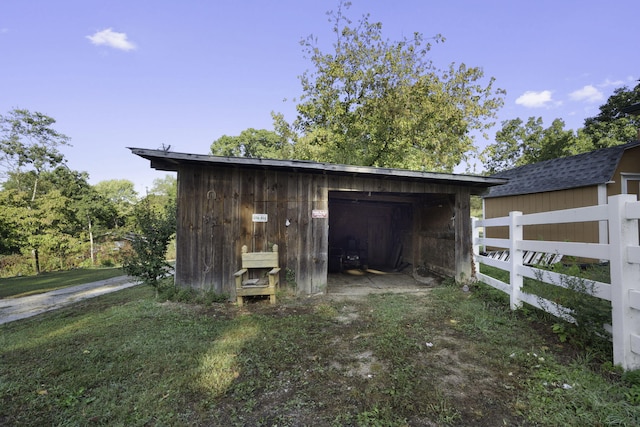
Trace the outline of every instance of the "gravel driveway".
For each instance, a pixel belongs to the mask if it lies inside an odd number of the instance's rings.
[[[84,299],[91,298],[140,284],[129,276],[121,276],[113,278],[25,297],[0,299],[0,324],[31,317],[44,312],[54,310]],[[368,270],[364,272],[359,272],[351,274],[333,274],[329,276],[329,285],[328,294],[334,297],[347,296],[351,297],[366,295],[372,293],[405,292],[424,292],[440,281],[436,277],[423,278],[419,280],[406,273],[387,273],[375,270]]]
[[[81,285],[56,290],[40,294],[24,297],[0,299],[0,324],[2,324],[26,318],[48,311],[63,307],[81,300],[90,298],[134,286],[140,283],[127,276],[122,276]]]

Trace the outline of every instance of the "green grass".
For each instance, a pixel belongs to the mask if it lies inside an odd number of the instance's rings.
[[[126,275],[120,268],[101,268],[99,269],[80,269],[65,271],[43,273],[39,275],[8,278],[0,279],[0,298],[15,297],[26,296],[63,288],[111,278]]]
[[[239,309],[233,304],[200,305],[158,301],[150,287],[140,286],[78,303],[68,308],[0,326],[0,425],[168,425],[283,426],[534,425],[538,426],[633,425],[640,423],[638,389],[623,380],[619,371],[579,353],[566,343],[559,343],[540,319],[527,313],[510,311],[503,298],[484,285],[473,285],[468,293],[449,283],[420,294],[385,294],[350,300],[282,298],[276,306],[258,302]]]

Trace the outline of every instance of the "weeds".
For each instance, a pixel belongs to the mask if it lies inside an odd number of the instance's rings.
[[[532,329],[528,317],[521,312],[512,312],[479,283],[466,292],[452,283],[421,294],[382,294],[355,300],[311,299],[282,299],[277,305],[253,303],[240,310],[228,303],[194,303],[202,296],[183,296],[189,303],[156,299],[150,287],[136,287],[83,302],[35,318],[0,326],[0,425],[166,425],[286,426],[303,425],[333,426],[480,425],[637,425],[640,420],[638,385],[640,374],[615,372],[614,368],[597,372],[591,357],[575,359],[573,347],[550,340],[544,329]]]
[[[538,272],[536,280],[525,277],[523,290],[537,296],[541,306],[546,307],[553,306],[560,311],[567,309],[574,322],[568,321],[554,317],[530,306],[524,305],[522,311],[529,313],[535,313],[535,316],[546,321],[551,319],[550,328],[561,343],[570,342],[586,351],[596,351],[601,354],[601,358],[606,359],[611,354],[610,333],[602,326],[611,323],[611,302],[593,296],[596,281],[605,282],[609,281],[609,272],[607,267],[596,265],[582,268],[578,265],[567,265],[557,264],[552,266],[551,270],[562,275],[559,283],[545,283],[543,279],[544,271]],[[508,272],[488,266],[482,264],[482,271],[489,275],[507,283],[509,282]],[[485,298],[491,301],[508,301],[507,294],[487,286],[488,290],[482,291]]]
[[[581,269],[578,265],[566,266],[557,264],[551,268],[555,272],[561,274],[559,283],[547,284],[542,282],[543,271],[538,272],[538,282],[531,285],[535,290],[540,304],[544,307],[552,305],[559,309],[564,308],[569,309],[571,317],[576,321],[570,322],[560,319],[552,325],[552,330],[562,343],[571,340],[576,345],[588,350],[596,350],[604,355],[611,353],[610,334],[603,326],[611,323],[611,302],[595,297],[595,283],[592,277],[601,276],[600,269],[592,267],[588,269]]]
[[[168,277],[159,280],[157,286],[158,294],[157,298],[162,301],[168,301],[195,304],[211,305],[217,303],[224,303],[230,300],[229,294],[223,293],[218,293],[212,290],[204,292],[200,292],[194,288],[180,287],[175,285],[173,277]]]

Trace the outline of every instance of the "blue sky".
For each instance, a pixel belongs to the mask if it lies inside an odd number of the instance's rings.
[[[333,39],[326,12],[337,7],[337,0],[235,0],[231,1],[201,0],[168,1],[164,0],[0,0],[0,115],[18,107],[41,112],[57,119],[56,129],[70,137],[72,145],[63,150],[72,169],[89,172],[91,184],[108,179],[130,179],[141,193],[165,173],[151,170],[147,161],[131,154],[125,147],[159,148],[170,144],[172,151],[207,154],[212,141],[223,135],[237,135],[247,127],[272,129],[271,111],[283,112],[289,121],[295,118],[295,98],[302,94],[298,76],[312,66],[304,57],[299,41],[312,33],[328,50]],[[442,68],[453,62],[482,67],[486,77],[496,77],[496,86],[507,90],[504,107],[498,112],[498,122],[518,117],[541,116],[548,127],[554,118],[562,118],[570,130],[581,127],[585,118],[594,116],[616,87],[633,87],[640,76],[640,33],[637,28],[640,6],[639,0],[601,1],[588,0],[486,1],[458,0],[354,0],[348,15],[355,20],[367,12],[372,22],[382,21],[384,35],[394,41],[418,31],[426,37],[442,33],[447,42],[434,46],[430,57]],[[481,148],[488,141],[478,139]]]

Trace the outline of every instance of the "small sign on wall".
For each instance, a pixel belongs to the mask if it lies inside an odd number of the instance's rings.
[[[268,222],[268,214],[255,214],[255,212],[252,216],[252,221],[255,222]]]
[[[328,215],[328,211],[326,210],[312,210],[312,218],[327,218]]]

